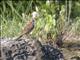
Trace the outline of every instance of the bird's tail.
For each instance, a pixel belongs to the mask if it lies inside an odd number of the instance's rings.
[[[19,36],[14,40],[19,40],[23,35],[23,34]]]
[[[24,37],[22,36],[26,34],[27,36],[27,33],[23,33],[25,34],[22,34],[15,39],[16,40],[18,40],[22,37]]]

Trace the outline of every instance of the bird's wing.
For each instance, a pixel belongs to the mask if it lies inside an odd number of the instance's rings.
[[[32,27],[33,29],[32,21],[29,21],[29,23],[25,25],[24,29],[22,31],[23,35],[25,33],[29,33],[27,32],[31,31]]]
[[[25,25],[24,30],[23,28],[21,35],[15,40],[17,40],[22,37],[22,36],[26,34],[26,35],[30,33],[33,28],[33,25],[31,20],[29,23]]]

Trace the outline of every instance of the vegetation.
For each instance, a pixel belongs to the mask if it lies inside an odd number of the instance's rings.
[[[73,0],[75,1],[69,0],[71,1],[65,0],[52,0],[54,1],[50,0],[52,1],[46,0],[39,1],[37,0],[28,0],[30,1],[26,0],[28,1],[23,0],[25,1],[16,0],[18,1],[14,0],[15,1],[9,0],[11,1],[7,0],[7,1],[4,0],[0,2],[0,22],[1,20],[0,30],[1,32],[0,33],[1,37],[11,37],[18,36],[23,27],[24,27],[25,23],[31,19],[31,14],[33,11],[37,11],[40,14],[38,19],[37,20],[35,24],[36,24],[36,25],[33,31],[32,32],[32,36],[37,37],[47,38],[46,37],[47,33],[51,32],[49,33],[51,33],[53,38],[55,39],[57,36],[58,35],[61,33],[63,33],[67,31],[71,31],[71,33],[74,33],[80,35],[80,27],[79,29],[80,25],[80,0]]]

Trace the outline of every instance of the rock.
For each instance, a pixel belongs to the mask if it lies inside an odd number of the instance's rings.
[[[1,49],[2,47],[1,52],[1,56],[2,60],[63,60],[63,56],[61,52],[57,49],[53,48],[52,46],[46,45],[42,45],[41,42],[35,39],[20,39],[16,41],[14,40],[8,39],[4,39],[2,40],[1,41]]]

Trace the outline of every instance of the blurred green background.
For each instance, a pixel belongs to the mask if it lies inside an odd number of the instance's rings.
[[[31,19],[31,14],[33,11],[37,11],[38,12],[40,17],[38,19],[35,24],[35,26],[34,30],[33,30],[31,35],[34,37],[40,37],[44,39],[46,39],[46,37],[47,33],[51,33],[52,37],[55,39],[57,35],[61,33],[62,32],[69,31],[73,31],[71,32],[79,35],[80,35],[80,0],[69,0],[71,1],[65,0],[41,0],[43,1],[39,0],[41,1],[37,0],[13,0],[15,1],[11,0],[1,0],[0,3],[0,32],[1,30],[0,35],[0,37],[12,37],[19,36],[19,34],[23,28],[24,26],[27,22],[28,21]]]

